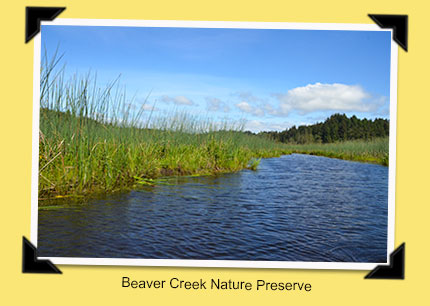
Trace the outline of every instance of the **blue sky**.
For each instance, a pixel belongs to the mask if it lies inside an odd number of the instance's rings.
[[[284,30],[230,29],[69,26],[43,25],[42,30],[42,48],[46,47],[48,54],[53,54],[58,45],[64,56],[63,61],[66,65],[66,74],[96,72],[100,86],[121,76],[121,84],[125,85],[130,97],[135,95],[134,105],[139,108],[149,93],[146,109],[154,108],[154,114],[161,116],[178,111],[211,119],[215,122],[229,120],[235,121],[242,119],[246,120],[246,129],[256,132],[264,130],[282,130],[293,125],[310,124],[321,121],[335,113],[344,113],[362,118],[389,118],[390,64],[390,32],[362,31]]]

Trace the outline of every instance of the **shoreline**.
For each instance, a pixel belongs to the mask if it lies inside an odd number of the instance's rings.
[[[380,165],[386,167],[388,167],[388,158],[387,160],[383,159],[379,159],[371,156],[365,157],[359,155],[357,156],[351,156],[339,154],[328,152],[315,151],[311,152],[301,151],[293,151],[295,152],[291,152],[291,154],[298,154],[311,155],[337,159],[356,162],[366,163]]]
[[[258,171],[258,164],[253,170],[248,166],[236,170],[220,169],[209,171],[195,172],[193,173],[176,169],[163,169],[166,171],[160,171],[165,175],[143,178],[135,177],[135,181],[129,185],[107,191],[98,188],[92,191],[85,193],[73,193],[57,194],[52,197],[38,198],[38,201],[45,202],[58,201],[70,199],[77,201],[80,199],[84,200],[92,198],[102,197],[134,190],[140,187],[150,187],[150,188],[162,185],[166,185],[163,181],[175,178],[213,176],[231,173],[234,173],[248,169],[249,170]],[[263,158],[278,158],[283,155],[299,154],[320,156],[324,157],[356,162],[375,164],[388,167],[388,163],[384,160],[369,156],[337,154],[333,152],[289,150],[290,151],[275,152],[278,154],[273,154],[271,155],[266,153],[264,157],[254,158],[253,159],[259,160]]]

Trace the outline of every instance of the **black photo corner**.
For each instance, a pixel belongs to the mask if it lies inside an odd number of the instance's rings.
[[[27,43],[40,32],[40,21],[52,21],[66,9],[66,7],[26,7],[25,25],[25,43]],[[390,260],[389,265],[379,265],[364,277],[367,279],[404,279],[405,271],[405,242],[390,254]],[[382,28],[393,28],[393,38],[407,53],[408,47],[408,15],[393,15],[367,14],[376,24]],[[41,260],[37,258],[37,248],[23,236],[22,259],[22,273],[46,273],[63,274],[50,260]]]
[[[395,42],[407,52],[408,50],[408,15],[393,15],[371,14],[367,14],[379,27],[384,28],[393,28],[393,38]]]
[[[58,274],[63,274],[51,261],[47,260],[43,260],[37,259],[37,251],[36,247],[23,236],[22,259],[22,273],[35,273]]]
[[[365,277],[365,279],[398,279],[403,280],[405,277],[405,243],[403,243],[395,250],[390,254],[390,261],[389,265],[380,265],[375,268],[369,273]]]
[[[27,43],[40,32],[40,25],[41,21],[52,21],[66,9],[66,7],[26,7],[25,12],[25,43]],[[37,258],[37,249],[32,243],[23,236],[22,253],[22,273],[46,273],[63,274],[50,260],[41,260]]]
[[[26,17],[25,34],[25,43],[27,43],[35,36],[40,32],[40,25],[41,21],[52,21],[66,9],[66,7],[26,7],[26,14],[25,19]]]

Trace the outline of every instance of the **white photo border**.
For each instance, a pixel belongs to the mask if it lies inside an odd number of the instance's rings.
[[[375,24],[313,23],[261,22],[213,21],[136,20],[104,19],[70,19],[60,18],[53,21],[42,21],[40,25],[83,26],[141,27],[172,27],[195,28],[223,28],[246,29],[281,29],[363,31],[391,31],[390,78],[390,115],[388,207],[387,250],[387,260],[385,264],[389,264],[389,257],[394,248],[395,210],[396,143],[397,95],[398,45],[393,41],[393,29],[382,29]],[[115,266],[161,266],[184,267],[212,267],[235,268],[273,268],[308,269],[363,270],[371,270],[382,263],[331,262],[268,261],[210,260],[170,259],[140,259],[118,258],[84,258],[62,257],[39,257],[39,259],[49,259],[52,263],[62,265],[92,265]],[[30,235],[32,243],[37,247],[38,229],[38,201],[39,157],[39,122],[40,100],[40,72],[41,50],[41,32],[34,37],[33,93],[32,151],[31,211],[31,230]]]

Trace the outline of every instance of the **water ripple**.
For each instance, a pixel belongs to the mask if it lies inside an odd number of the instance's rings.
[[[356,262],[386,262],[387,220],[388,168],[376,165],[352,162],[315,156],[293,154],[279,158],[262,160],[258,171],[245,171],[213,177],[180,178],[175,186],[163,185],[90,201],[84,204],[70,205],[60,210],[39,210],[39,229],[38,246],[39,256],[132,258],[258,260]]]

